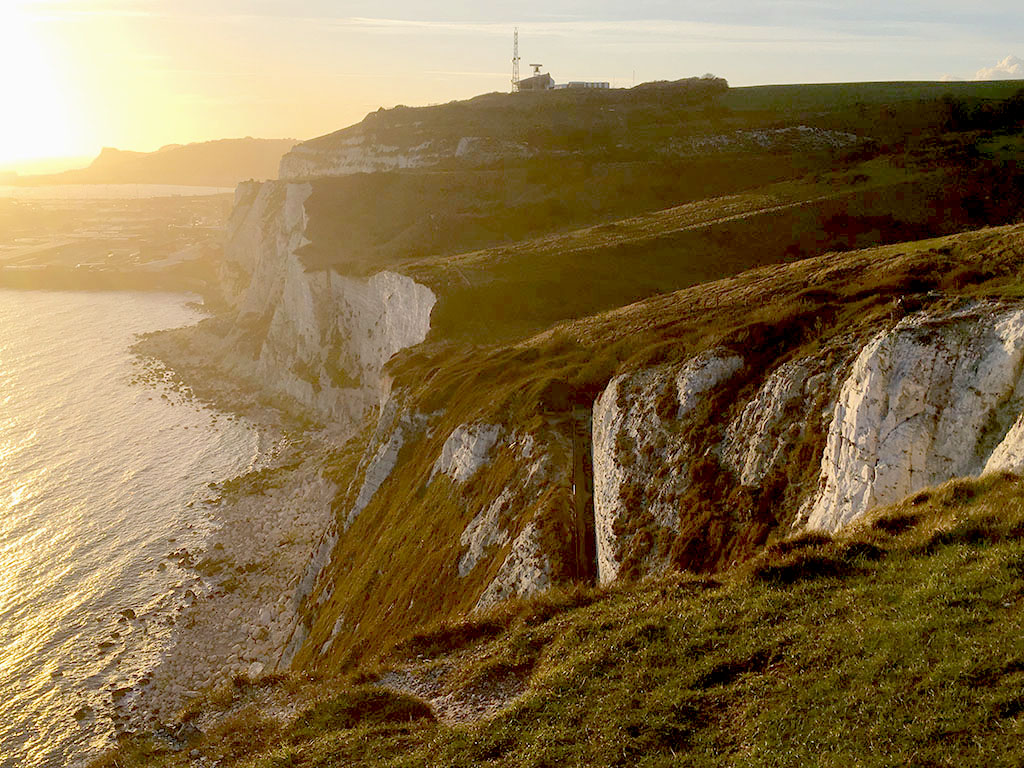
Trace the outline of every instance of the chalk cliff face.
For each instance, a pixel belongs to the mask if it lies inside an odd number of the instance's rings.
[[[298,145],[284,155],[280,163],[279,178],[283,180],[298,181],[319,177],[335,177],[356,174],[423,168],[454,160],[471,165],[486,164],[502,158],[521,158],[530,156],[533,152],[527,145],[491,136],[460,136],[424,130],[418,123],[391,125],[384,131],[379,129],[377,115],[371,115],[361,123],[333,134]]]
[[[977,302],[959,309],[914,314],[865,341],[845,340],[842,351],[790,360],[766,372],[752,369],[732,354],[716,350],[681,366],[662,366],[615,377],[595,405],[593,435],[596,533],[600,580],[611,581],[642,536],[664,541],[695,534],[686,517],[696,514],[685,492],[699,484],[701,503],[718,504],[719,515],[702,518],[699,523],[720,526],[734,520],[733,539],[743,539],[743,526],[757,526],[756,507],[746,502],[783,489],[802,511],[787,523],[793,527],[833,532],[859,518],[872,507],[894,503],[919,490],[961,476],[1024,469],[1024,309]],[[641,572],[656,570],[668,560],[665,544],[645,556]],[[816,477],[800,484],[800,466],[810,456],[821,465]],[[696,417],[692,403],[712,398],[717,412]]]
[[[458,610],[478,609],[576,579],[609,582],[678,567],[712,572],[750,555],[781,529],[839,530],[871,509],[954,477],[1024,467],[1024,309],[1008,303],[964,302],[827,335],[813,322],[768,351],[725,340],[689,360],[618,371],[593,404],[591,445],[578,445],[586,402],[537,405],[528,425],[495,411],[486,375],[459,389],[458,403],[423,394],[446,361],[434,358],[435,371],[416,382],[405,380],[395,392],[384,366],[398,353],[426,340],[437,295],[405,274],[385,270],[365,277],[305,269],[300,256],[310,228],[306,206],[317,180],[242,185],[238,191],[221,283],[232,321],[222,352],[222,365],[285,404],[331,427],[342,438],[361,435],[354,472],[333,502],[335,522],[324,533],[296,592],[303,616],[285,655],[304,663],[358,647],[363,633],[392,634]],[[349,171],[363,162],[427,162],[458,147],[417,147],[418,158],[376,153],[383,145],[350,137],[329,158],[296,151],[290,176]],[[593,508],[586,507],[586,474],[593,481]]]
[[[296,587],[292,602],[300,615],[279,664],[285,667],[302,654],[314,658],[352,640],[378,617],[364,615],[367,595],[339,592],[345,569],[376,562],[384,555],[365,545],[385,530],[415,519],[431,531],[431,548],[448,555],[435,577],[470,607],[481,608],[510,597],[528,596],[566,579],[569,571],[570,445],[564,430],[547,426],[525,431],[477,420],[453,424],[447,411],[420,414],[402,391],[394,391],[384,366],[395,354],[426,339],[436,298],[432,291],[407,276],[386,270],[362,277],[305,269],[298,253],[308,243],[306,202],[312,193],[315,181],[299,183],[280,181],[239,186],[220,282],[231,323],[219,349],[219,365],[287,408],[328,426],[339,445],[362,430],[361,455],[348,485],[342,487],[332,505],[335,521],[324,530]],[[398,582],[390,588],[407,595],[408,611],[424,587],[406,575],[422,555],[416,550],[396,559],[384,580]],[[398,610],[392,618],[397,633],[405,624]],[[420,489],[413,497],[401,496],[408,487]]]
[[[743,359],[735,354],[713,352],[694,359],[675,372],[671,367],[660,367],[616,377],[595,404],[593,418],[594,504],[598,575],[600,583],[608,583],[617,577],[628,542],[619,533],[624,517],[639,513],[649,517],[659,529],[676,531],[679,527],[678,498],[692,485],[688,470],[695,458],[694,445],[680,433],[693,422],[691,417],[709,393],[725,384],[744,367]]]
[[[437,164],[442,158],[454,156],[454,147],[447,151],[443,147],[435,146],[435,142],[427,141],[413,147],[404,148],[375,142],[372,137],[361,131],[340,140],[332,146],[319,146],[315,144],[299,145],[282,158],[279,171],[279,179],[296,180],[327,176],[337,176],[424,167]]]
[[[839,392],[821,464],[820,489],[809,506],[807,527],[832,532],[877,505],[893,503],[918,490],[958,476],[980,475],[983,471],[1019,470],[1022,451],[1020,421],[1024,411],[1024,310],[981,307],[937,316],[911,317],[871,340],[859,355]]]
[[[529,596],[572,577],[566,516],[571,494],[568,438],[557,429],[539,426],[535,433],[477,421],[454,425],[444,411],[421,415],[410,408],[403,391],[395,391],[380,410],[349,484],[334,501],[338,523],[329,529],[309,563],[304,618],[294,633],[291,654],[305,642],[305,664],[360,647],[361,632],[399,634],[411,624],[435,619],[458,604],[465,610],[481,609],[508,598]],[[376,595],[387,595],[388,605],[378,605]],[[363,586],[366,572],[372,586]]]
[[[312,191],[311,184],[272,182],[239,186],[222,275],[223,293],[236,314],[237,331],[223,361],[233,373],[257,384],[260,389],[343,431],[350,431],[387,396],[387,380],[380,374],[385,363],[398,351],[423,341],[429,329],[430,315],[437,298],[430,290],[405,276],[384,270],[366,278],[345,276],[332,271],[307,272],[297,254],[306,242],[305,233],[308,222],[304,205]]]

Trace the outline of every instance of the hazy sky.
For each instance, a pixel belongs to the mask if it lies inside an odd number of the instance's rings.
[[[983,2],[980,10],[963,1],[707,0],[593,0],[500,2],[376,0],[0,0],[0,168],[17,167],[28,157],[94,155],[103,145],[148,151],[167,143],[247,135],[308,138],[348,125],[380,106],[442,102],[509,87],[513,27],[520,26],[522,63],[543,62],[557,80],[600,79],[621,86],[652,79],[670,79],[713,72],[737,85],[864,80],[971,78],[986,67],[990,76],[1024,75],[1024,63],[1008,56],[1024,55],[1024,2]]]

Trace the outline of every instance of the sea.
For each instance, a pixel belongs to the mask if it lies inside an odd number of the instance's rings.
[[[114,199],[136,199],[160,197],[190,197],[229,194],[234,193],[235,189],[216,187],[145,184],[89,184],[83,185],[30,186],[10,186],[0,185],[0,198],[10,198],[22,200],[91,200]]]
[[[0,768],[61,768],[74,765],[108,744],[113,731],[110,706],[146,677],[173,636],[175,616],[196,582],[183,553],[200,553],[217,523],[208,510],[212,484],[256,468],[264,448],[255,426],[198,403],[170,383],[148,376],[131,349],[139,334],[196,323],[203,315],[187,295],[162,293],[23,291],[0,290]]]

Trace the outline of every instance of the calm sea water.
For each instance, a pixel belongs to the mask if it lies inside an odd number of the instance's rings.
[[[234,193],[234,188],[205,187],[143,184],[95,184],[91,185],[59,185],[34,187],[0,186],[0,198],[10,198],[30,200],[77,200],[100,199],[135,199],[159,197],[202,196]]]
[[[0,291],[0,767],[5,768],[62,768],[104,743],[110,734],[109,703],[153,667],[172,630],[170,619],[194,577],[169,555],[181,549],[200,550],[214,523],[203,505],[210,483],[252,469],[260,454],[259,436],[252,427],[185,400],[168,389],[137,383],[140,366],[129,350],[138,333],[190,324],[200,318],[181,295]]]

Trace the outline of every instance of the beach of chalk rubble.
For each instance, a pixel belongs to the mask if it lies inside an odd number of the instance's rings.
[[[276,670],[298,620],[294,593],[314,545],[329,521],[335,486],[320,475],[318,462],[298,446],[284,443],[268,466],[254,472],[210,502],[218,526],[203,553],[176,553],[201,576],[195,588],[187,592],[175,620],[173,641],[145,682],[122,696],[115,705],[114,720],[118,730],[148,729],[171,721],[194,698],[243,674],[253,678]]]
[[[170,551],[167,558],[191,576],[175,610],[163,620],[171,625],[171,637],[154,667],[134,687],[118,690],[109,713],[115,733],[153,730],[175,722],[179,713],[194,700],[241,675],[254,678],[288,668],[282,659],[296,628],[300,603],[296,593],[313,551],[331,522],[335,485],[323,476],[323,459],[333,441],[303,429],[301,439],[281,411],[261,403],[251,392],[222,376],[208,364],[210,350],[193,348],[194,330],[186,329],[149,336],[136,348],[150,370],[146,378],[178,382],[184,391],[234,418],[243,418],[260,431],[261,459],[253,472],[211,486],[207,507],[214,529],[200,549]]]

